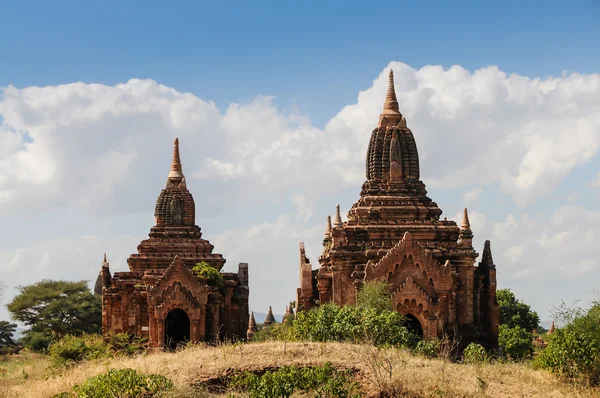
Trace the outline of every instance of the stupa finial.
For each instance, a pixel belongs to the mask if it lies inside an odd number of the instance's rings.
[[[390,69],[388,81],[388,86],[385,100],[383,108],[383,112],[381,113],[379,122],[378,127],[381,128],[395,126],[399,124],[403,127],[405,127],[406,122],[402,114],[400,113],[394,85],[394,77],[393,70]]]
[[[340,206],[338,203],[336,206],[336,213],[335,215],[333,227],[338,228],[339,228],[343,227],[343,223],[341,217],[340,210]]]
[[[182,167],[180,158],[179,143],[178,138],[175,138],[174,142],[173,155],[171,167],[170,172],[168,178],[183,178],[184,176],[182,172]]]
[[[173,156],[170,171],[167,181],[167,188],[181,188],[185,187],[185,178],[182,172],[182,167],[180,158],[179,143],[178,137],[174,141]]]
[[[469,230],[470,228],[470,222],[468,216],[468,212],[467,208],[464,208],[464,211],[463,218],[461,226],[461,230]]]

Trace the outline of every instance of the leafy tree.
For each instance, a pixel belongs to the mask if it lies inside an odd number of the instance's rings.
[[[13,338],[17,325],[10,323],[6,321],[0,321],[0,348],[5,347],[10,347],[15,345]]]
[[[536,365],[568,379],[579,381],[585,384],[600,385],[600,301],[596,301],[587,311],[580,308],[568,308],[563,304],[554,310],[554,318],[566,326],[557,329],[550,337],[547,346],[536,359]]]
[[[503,347],[505,354],[511,359],[516,360],[520,360],[528,358],[533,354],[533,338],[532,334],[522,327],[517,325],[513,327],[504,324],[499,327],[499,345]]]
[[[369,281],[364,284],[357,297],[357,305],[361,308],[372,309],[379,313],[380,312],[393,310],[393,307],[391,295],[389,291],[389,287],[387,283],[383,281]]]
[[[530,306],[517,299],[510,289],[501,289],[497,291],[497,298],[500,309],[500,325],[507,325],[510,329],[518,326],[524,329],[528,332],[532,332],[535,329],[539,328],[539,317],[537,313],[531,310]]]
[[[206,262],[202,260],[202,262],[196,264],[192,269],[199,277],[206,279],[209,286],[215,286],[219,287],[223,285],[224,281],[222,274],[216,269]]]
[[[13,318],[29,327],[23,339],[24,343],[35,348],[42,348],[53,339],[59,339],[67,334],[78,335],[82,333],[100,333],[102,316],[100,299],[93,295],[85,281],[74,282],[70,281],[61,281],[43,280],[31,285],[18,287],[19,293],[7,306]]]

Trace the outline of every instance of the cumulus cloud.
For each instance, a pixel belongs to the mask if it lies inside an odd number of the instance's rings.
[[[463,194],[463,199],[466,204],[469,204],[474,202],[478,200],[479,196],[483,191],[479,188],[475,188],[468,191]]]
[[[52,223],[52,211],[65,206],[92,220],[102,219],[104,231],[113,229],[115,236],[134,234],[135,239],[118,241],[106,237],[96,246],[76,237],[72,246],[57,244],[50,226],[40,226],[37,241],[3,253],[2,269],[16,275],[23,264],[33,264],[39,272],[20,275],[19,284],[49,275],[52,268],[96,267],[96,259],[108,246],[128,243],[119,259],[123,262],[150,226],[153,203],[168,174],[172,138],[180,137],[184,172],[196,199],[198,223],[203,226],[210,222],[214,249],[227,255],[228,266],[244,260],[256,267],[251,276],[254,304],[264,307],[274,299],[289,300],[297,283],[298,241],[306,240],[312,257],[318,254],[326,217],[338,201],[346,207],[356,200],[364,175],[364,155],[384,99],[389,67],[384,69],[370,87],[358,93],[356,102],[345,107],[321,129],[312,125],[309,117],[295,110],[283,112],[274,105],[272,97],[259,96],[246,103],[235,103],[220,111],[211,101],[161,85],[155,81],[134,79],[114,86],[78,83],[46,87],[4,88],[0,95],[0,218],[33,212],[48,214],[49,225],[61,229],[59,218]],[[417,69],[392,61],[400,107],[417,139],[424,181],[439,192],[459,188],[468,204],[480,204],[479,195],[494,185],[522,207],[549,196],[565,176],[597,155],[600,143],[600,74],[574,74],[541,79],[507,74],[492,66],[471,72],[461,67],[427,66]],[[550,220],[534,214],[507,213],[499,208],[492,214],[469,211],[478,249],[485,238],[492,238],[500,275],[510,282],[540,276],[551,282],[555,276],[591,275],[598,267],[582,243],[597,243],[593,229],[597,210],[569,206],[557,208]],[[143,212],[149,222],[134,228],[121,222],[123,216]],[[565,219],[586,216],[583,236]],[[69,255],[83,246],[85,255],[76,266]],[[262,292],[263,286],[274,286],[274,297]],[[454,218],[460,223],[462,212]]]

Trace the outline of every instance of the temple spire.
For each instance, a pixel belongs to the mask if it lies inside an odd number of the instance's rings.
[[[325,238],[331,238],[332,232],[332,227],[331,216],[328,216],[327,218],[327,222],[325,234]]]
[[[103,260],[103,264],[106,263],[107,263],[107,257],[106,253],[104,253]]]
[[[467,208],[464,208],[463,218],[461,226],[461,230],[470,230],[470,224],[468,216],[468,212]]]
[[[273,314],[271,306],[269,306],[269,310],[265,319],[263,323],[264,326],[266,326],[270,325],[274,323],[277,323],[275,318]]]
[[[341,217],[340,210],[340,206],[338,203],[336,206],[336,213],[335,215],[333,227],[338,228],[339,228],[343,227],[343,223]]]
[[[185,187],[185,178],[182,172],[182,167],[180,158],[179,143],[178,137],[174,141],[173,156],[170,171],[167,181],[167,188],[172,188]]]
[[[258,330],[258,328],[255,319],[254,314],[252,311],[249,321],[247,332],[247,340],[250,341]]]
[[[390,69],[387,91],[382,113],[381,113],[378,127],[382,128],[395,126],[400,124],[403,128],[406,126],[405,120],[403,116],[400,112],[394,85],[394,77],[393,70]]]

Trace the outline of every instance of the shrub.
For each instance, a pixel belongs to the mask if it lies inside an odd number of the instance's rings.
[[[292,324],[286,332],[286,336],[290,339],[326,342],[330,341],[345,342],[369,342],[376,345],[411,346],[415,345],[415,337],[401,323],[402,319],[401,315],[394,311],[378,311],[371,309],[349,306],[341,307],[331,304],[326,304],[312,310],[299,312]]]
[[[50,345],[53,341],[52,335],[42,332],[29,331],[28,333],[23,336],[20,340],[23,345],[28,348],[34,351],[39,352],[46,351]]]
[[[511,359],[516,360],[520,360],[528,358],[533,354],[533,335],[525,329],[519,326],[512,327],[512,328],[507,325],[500,325],[499,332],[499,345],[503,347],[505,354]]]
[[[488,354],[483,346],[477,343],[470,343],[463,352],[463,359],[465,363],[475,364],[484,363],[488,361]]]
[[[66,335],[61,339],[52,343],[49,347],[48,351],[51,357],[52,363],[56,366],[68,366],[85,360],[96,359],[110,356],[110,351],[109,347],[103,340],[101,336],[97,335],[84,335],[78,336]]]
[[[365,283],[362,288],[358,293],[357,298],[357,303],[358,307],[375,310],[376,312],[389,311],[393,310],[392,300],[389,289],[388,283],[383,281],[371,281]]]
[[[557,317],[567,325],[558,329],[550,336],[547,347],[541,351],[535,362],[536,366],[546,369],[562,377],[590,385],[600,385],[600,303],[596,302],[589,310],[585,311],[581,309],[567,309],[563,306],[557,310]]]
[[[144,337],[142,337],[135,335],[131,335],[127,333],[117,333],[109,336],[108,343],[112,352],[117,355],[131,356],[145,352],[148,339]]]
[[[422,340],[418,342],[414,350],[417,355],[423,356],[427,358],[434,358],[438,357],[439,352],[441,343],[436,338],[431,340]]]
[[[222,274],[217,270],[204,261],[198,263],[193,267],[193,271],[200,277],[207,280],[208,286],[215,286],[219,287],[223,285],[224,281]]]
[[[117,397],[125,398],[152,397],[161,392],[169,390],[173,387],[172,381],[162,375],[154,374],[141,374],[132,369],[121,369],[117,370],[111,369],[107,373],[98,375],[87,379],[84,383],[74,386],[71,392],[56,395],[55,398],[94,398]]]
[[[229,387],[235,390],[246,392],[250,398],[268,398],[289,397],[295,392],[315,392],[317,397],[361,397],[358,383],[353,380],[353,376],[350,370],[341,371],[337,370],[329,362],[322,366],[305,368],[300,368],[293,366],[284,366],[275,371],[267,371],[262,377],[247,371],[234,375],[229,382]]]

